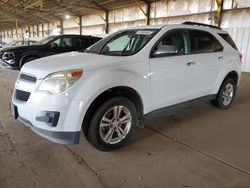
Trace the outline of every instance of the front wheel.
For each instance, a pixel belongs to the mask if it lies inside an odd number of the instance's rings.
[[[215,100],[211,101],[212,104],[217,107],[221,109],[225,109],[229,108],[232,103],[234,99],[235,95],[237,89],[235,81],[231,78],[229,78],[225,80],[221,86],[220,90],[219,91]]]
[[[89,126],[88,135],[88,141],[95,147],[100,150],[113,150],[121,147],[126,144],[134,129],[137,121],[137,114],[135,106],[129,99],[122,97],[117,97],[107,101],[99,107],[93,116]]]

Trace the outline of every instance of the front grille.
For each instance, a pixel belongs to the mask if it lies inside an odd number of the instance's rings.
[[[28,92],[16,89],[15,92],[15,98],[20,101],[28,101],[28,100],[30,96],[30,92]]]
[[[20,80],[22,80],[28,82],[36,83],[37,80],[36,77],[32,76],[22,73],[20,75]]]

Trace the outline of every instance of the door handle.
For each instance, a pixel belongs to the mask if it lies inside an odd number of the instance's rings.
[[[219,60],[223,60],[224,59],[223,56],[218,57]]]
[[[187,65],[189,66],[197,64],[196,63],[192,61],[193,62],[188,62]]]

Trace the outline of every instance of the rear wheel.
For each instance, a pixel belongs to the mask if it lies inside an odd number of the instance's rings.
[[[118,148],[126,144],[134,129],[137,121],[137,114],[135,106],[129,99],[122,97],[117,97],[107,101],[99,107],[93,116],[89,126],[88,133],[88,141],[95,147],[100,150],[113,150]]]
[[[221,86],[220,90],[219,91],[215,100],[211,101],[212,104],[217,107],[221,109],[225,109],[229,108],[232,103],[234,99],[235,95],[237,89],[235,81],[231,78],[229,78],[225,80]]]

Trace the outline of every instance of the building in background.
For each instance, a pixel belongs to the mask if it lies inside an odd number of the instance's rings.
[[[153,25],[181,23],[185,21],[191,21],[209,24],[215,24],[217,9],[217,5],[216,0],[163,0],[150,3],[150,13],[149,24]],[[48,23],[44,23],[37,25],[31,25],[24,28],[20,28],[18,32],[20,36],[23,30],[29,30],[29,38],[37,40],[50,35],[56,35],[61,33],[66,34],[77,34],[81,33],[85,35],[94,35],[103,37],[107,35],[107,30],[104,19],[105,17],[105,13],[97,14],[91,14],[80,17],[76,17],[72,16],[62,20],[54,20]],[[250,73],[250,55],[246,52],[250,52],[250,0],[223,0],[223,7],[221,17],[221,27],[229,32],[243,55],[243,61],[242,70]],[[122,8],[110,10],[108,14],[108,33],[112,33],[118,30],[125,28],[145,25],[145,12],[147,9],[147,4],[140,4]],[[14,30],[16,29],[13,26],[13,30],[5,30],[0,32],[6,42],[7,42],[16,38]]]

